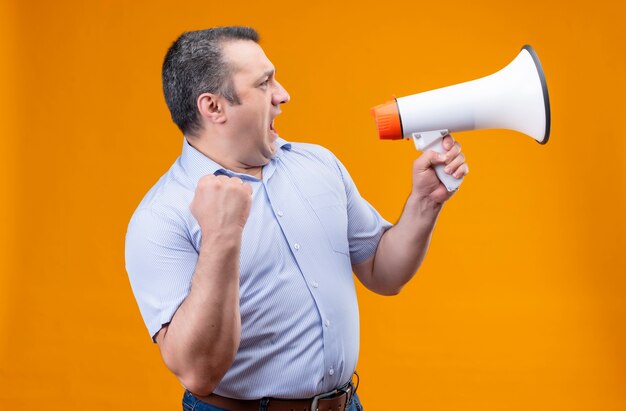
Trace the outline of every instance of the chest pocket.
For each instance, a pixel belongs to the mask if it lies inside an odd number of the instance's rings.
[[[328,239],[334,251],[348,255],[349,253],[349,245],[347,237],[347,227],[348,227],[346,206],[340,200],[332,191],[307,197],[307,199],[318,219],[325,232]]]

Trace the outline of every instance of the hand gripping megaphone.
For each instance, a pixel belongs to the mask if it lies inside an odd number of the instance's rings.
[[[380,139],[413,139],[417,150],[433,150],[439,153],[445,153],[442,143],[443,137],[450,132],[456,132],[483,129],[506,129],[513,130],[526,134],[542,144],[547,143],[550,132],[550,108],[548,92],[544,73],[537,54],[531,46],[526,45],[511,63],[496,73],[476,80],[391,100],[372,109]],[[439,178],[449,191],[455,191],[463,181],[444,172],[444,165],[436,165],[435,170]]]

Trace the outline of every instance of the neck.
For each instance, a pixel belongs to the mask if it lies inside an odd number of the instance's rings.
[[[204,136],[200,136],[196,137],[186,137],[189,144],[204,155],[224,168],[240,174],[246,174],[262,180],[262,170],[263,166],[255,166],[246,164],[240,161],[231,155],[231,150],[216,144],[212,144],[208,141],[212,140]]]

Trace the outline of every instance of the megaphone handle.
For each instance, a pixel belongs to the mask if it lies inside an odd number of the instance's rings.
[[[412,135],[416,148],[421,151],[432,150],[440,154],[444,154],[446,151],[443,146],[443,137],[448,134],[448,130],[438,130],[436,131],[413,133]],[[463,181],[463,177],[458,179],[449,174],[444,171],[445,165],[435,165],[434,169],[439,179],[444,185],[449,192],[456,191]]]

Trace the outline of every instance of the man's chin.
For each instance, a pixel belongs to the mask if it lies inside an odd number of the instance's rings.
[[[263,147],[261,151],[258,153],[259,155],[254,161],[250,161],[258,167],[262,167],[268,164],[275,155],[277,151],[277,146],[275,142],[272,142],[267,145]]]

